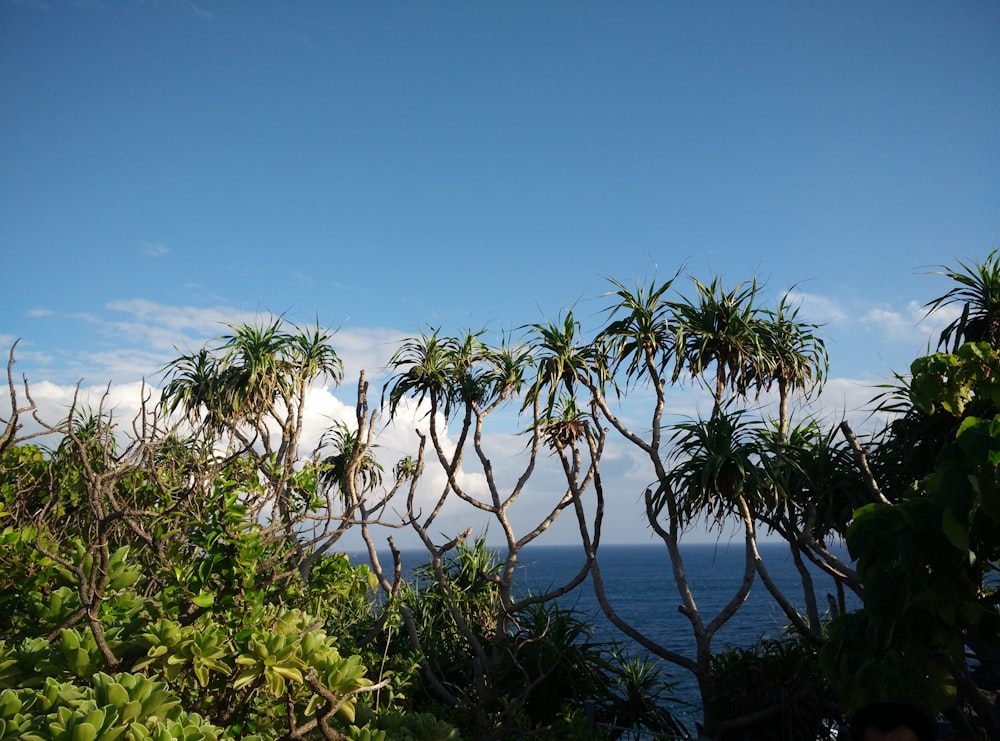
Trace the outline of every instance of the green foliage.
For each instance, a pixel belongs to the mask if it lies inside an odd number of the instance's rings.
[[[374,617],[374,600],[378,587],[376,575],[364,564],[354,565],[345,554],[328,554],[318,559],[310,570],[304,589],[303,597],[311,613],[325,616],[325,627],[330,634],[342,636],[347,645],[361,639],[360,631],[367,630]]]
[[[536,378],[524,401],[524,408],[537,401],[544,407],[546,417],[551,416],[557,401],[564,394],[572,399],[578,387],[604,383],[605,371],[599,360],[599,354],[595,348],[583,340],[580,325],[571,311],[567,311],[561,323],[551,322],[532,324],[530,328],[536,349],[534,359]]]
[[[478,640],[488,642],[494,637],[499,606],[499,593],[494,579],[500,568],[495,553],[486,546],[484,539],[478,539],[472,544],[460,543],[440,565],[443,581],[438,578],[433,562],[415,568],[412,581],[399,597],[413,615],[421,639],[426,660],[443,681],[464,691],[472,691],[472,668],[469,642],[451,610],[456,611]]]
[[[614,280],[610,281],[616,289],[608,294],[617,297],[617,302],[608,312],[611,321],[599,334],[596,341],[602,355],[608,359],[610,372],[615,375],[624,367],[628,384],[644,379],[654,383],[668,370],[668,363],[673,355],[676,333],[671,324],[671,308],[666,296],[677,276],[659,284],[653,283],[647,286],[638,286],[633,290]]]
[[[775,500],[773,482],[765,464],[767,452],[762,446],[759,423],[747,419],[743,411],[715,408],[710,419],[678,423],[673,430],[673,455],[676,462],[653,502],[656,510],[661,511],[668,491],[673,497],[680,522],[686,524],[701,515],[717,525],[733,515],[740,516],[738,500],[748,501],[755,511],[774,509]]]
[[[940,335],[939,346],[946,349],[950,342],[957,348],[963,343],[976,342],[986,342],[995,347],[1000,343],[1000,249],[995,249],[986,256],[982,263],[964,263],[958,260],[957,267],[944,267],[935,273],[950,279],[955,285],[947,292],[931,301],[926,305],[930,314],[946,306],[959,305],[962,309],[960,316],[948,324]]]
[[[855,464],[853,452],[837,430],[824,430],[813,420],[791,427],[783,440],[775,429],[760,430],[760,446],[764,453],[763,464],[779,498],[777,506],[762,514],[762,519],[768,527],[790,540],[795,540],[795,531],[804,531],[820,542],[843,538],[855,510],[869,501],[863,482]]]
[[[349,487],[345,485],[345,476],[354,475],[362,491],[370,491],[382,483],[383,467],[370,451],[362,458],[357,468],[353,470],[355,456],[361,444],[356,431],[349,428],[344,424],[338,422],[324,434],[319,445],[319,450],[331,445],[335,452],[323,458],[320,464],[318,475],[320,479],[338,488],[343,497]]]
[[[777,383],[782,394],[791,389],[802,390],[808,397],[812,392],[820,389],[828,371],[829,361],[825,341],[818,335],[819,325],[803,321],[799,316],[800,307],[792,304],[791,291],[784,293],[775,309],[764,310],[764,318],[760,330],[764,338],[763,356],[765,360],[760,378],[761,388],[770,388],[772,383]]]
[[[529,606],[520,612],[516,621],[517,630],[513,638],[510,658],[504,662],[498,681],[508,695],[516,695],[518,687],[531,686],[531,691],[524,704],[524,713],[534,726],[543,726],[555,723],[559,712],[569,706],[581,706],[585,699],[608,696],[610,667],[605,656],[607,646],[591,640],[592,626],[572,611],[543,603]]]
[[[674,695],[676,683],[664,675],[661,663],[649,657],[621,655],[613,652],[607,664],[609,688],[598,711],[598,717],[607,725],[620,729],[634,730],[638,739],[649,733],[677,739],[690,737],[688,731],[670,709],[685,704]]]
[[[967,343],[959,348],[955,354],[939,353],[916,359],[911,366],[912,376],[909,387],[909,394],[914,407],[925,414],[932,415],[939,409],[955,417],[964,416],[968,405],[975,399],[987,402],[994,407],[1000,406],[1000,379],[997,375],[1000,364],[997,351],[986,343]]]
[[[707,284],[693,278],[695,298],[671,302],[671,321],[676,340],[676,362],[673,377],[677,381],[684,373],[701,380],[714,367],[714,376],[708,385],[715,397],[716,405],[721,405],[726,388],[743,397],[753,386],[763,387],[767,375],[766,336],[762,329],[764,314],[759,302],[760,288],[756,280],[742,283],[727,291],[717,275]]]
[[[260,325],[234,325],[207,347],[167,364],[159,414],[131,440],[109,413],[72,411],[54,450],[15,444],[0,456],[0,620],[7,627],[0,648],[0,682],[5,729],[78,738],[253,737],[456,738],[460,733],[437,717],[407,712],[433,696],[415,667],[435,676],[460,702],[447,716],[463,722],[463,734],[515,732],[580,737],[579,703],[592,696],[609,722],[640,732],[679,733],[683,730],[666,709],[671,687],[651,661],[610,656],[576,615],[547,605],[518,608],[484,542],[458,547],[442,563],[417,570],[414,581],[384,603],[375,599],[375,576],[341,556],[308,554],[313,542],[330,543],[336,505],[354,522],[363,497],[382,487],[384,472],[360,423],[367,413],[359,397],[359,427],[331,429],[309,460],[299,459],[302,411],[308,385],[324,378],[340,383],[342,366],[325,329],[297,329],[274,317]],[[667,511],[674,534],[704,515],[721,522],[745,508],[789,538],[811,513],[811,535],[843,531],[857,478],[844,485],[844,455],[811,431],[788,430],[784,409],[791,390],[808,394],[826,376],[826,350],[813,325],[800,321],[786,294],[775,311],[762,307],[756,280],[726,290],[720,278],[695,283],[694,299],[669,299],[676,277],[631,291],[615,281],[608,326],[590,343],[573,313],[528,327],[528,344],[487,345],[484,330],[446,338],[437,330],[404,343],[391,359],[394,375],[384,390],[392,414],[404,399],[430,403],[430,427],[457,413],[479,458],[484,413],[517,396],[532,434],[561,453],[609,423],[648,454],[661,486],[655,516]],[[894,584],[862,563],[863,577],[873,584],[873,611],[904,599],[907,613],[891,624],[875,616],[865,630],[887,651],[898,636],[938,625],[987,633],[995,628],[981,590],[997,553],[981,546],[997,523],[996,480],[974,460],[997,460],[993,414],[997,360],[985,345],[916,365],[912,404],[924,414],[964,414],[953,468],[941,467],[911,499],[928,502],[890,512],[860,510],[851,546],[883,558],[879,528],[926,545],[921,561],[905,550],[891,565]],[[667,429],[662,421],[665,385],[687,375],[705,382],[716,398],[712,418]],[[620,394],[636,383],[648,383],[656,395],[648,442],[614,417],[602,396],[608,386]],[[775,433],[729,409],[725,401],[769,389],[777,383],[783,411]],[[916,583],[920,569],[955,568],[955,551],[963,555],[958,578],[936,603]],[[397,484],[419,480],[423,450],[393,470]],[[412,617],[422,648],[403,640],[400,617]],[[161,428],[165,416],[194,426],[191,438]],[[729,676],[762,657],[747,653],[718,675]],[[767,648],[765,659],[786,667],[777,648]],[[932,649],[956,656],[944,636]],[[676,457],[661,447],[661,436],[676,448]],[[167,705],[143,704],[155,694]],[[439,463],[448,457],[434,439]],[[599,459],[604,437],[590,455]]]
[[[135,669],[153,667],[168,680],[184,686],[183,679],[192,674],[199,687],[204,688],[210,684],[210,671],[228,675],[232,670],[232,655],[228,631],[205,617],[193,625],[184,625],[164,617],[148,626],[147,632],[142,636],[148,648],[145,658],[136,663]]]
[[[1,738],[60,739],[145,739],[273,736],[311,724],[316,737],[321,723],[346,733],[366,688],[373,685],[361,656],[342,653],[321,626],[324,622],[301,609],[311,602],[321,607],[349,597],[362,616],[361,604],[370,605],[371,574],[354,568],[342,557],[321,559],[310,586],[298,582],[287,541],[271,538],[243,503],[242,459],[234,459],[215,476],[205,501],[177,499],[166,476],[105,468],[110,479],[146,496],[142,531],[123,527],[104,528],[93,513],[116,500],[101,500],[89,484],[66,474],[67,458],[38,458],[34,450],[19,456],[15,447],[4,454],[15,475],[3,476],[5,503],[19,500],[22,485],[31,493],[39,480],[54,482],[43,517],[29,518],[14,512],[0,537],[2,606],[11,619],[0,649],[0,688],[4,688]],[[85,449],[62,446],[64,455]],[[158,534],[154,542],[141,537],[149,532]],[[25,461],[39,470],[28,476]],[[119,524],[129,516],[127,511],[112,521]],[[318,598],[319,589],[329,590],[325,601]],[[275,579],[279,568],[290,576]],[[92,540],[83,540],[81,526]]]
[[[199,714],[185,712],[166,684],[138,674],[120,673],[113,677],[103,672],[92,675],[89,684],[58,682],[50,677],[38,689],[7,689],[0,693],[0,740],[19,739],[26,741],[115,741],[120,738],[135,741],[170,739],[188,739],[192,741],[214,741],[222,737],[223,729],[207,722]]]
[[[24,444],[11,447],[0,453],[0,468],[3,472],[0,482],[0,527],[7,527],[12,519],[21,519],[26,514],[42,508],[49,501],[49,463],[40,446]]]
[[[386,739],[390,741],[459,741],[462,737],[458,729],[430,713],[408,712],[384,712],[376,715],[369,708],[358,707],[358,722],[363,721],[364,731],[355,726],[351,726],[351,731],[357,735],[348,735],[348,738],[357,738]],[[367,732],[370,736],[362,735]]]
[[[834,739],[836,732],[829,722],[839,718],[838,708],[830,700],[833,693],[821,672],[815,647],[798,638],[790,636],[775,640],[761,640],[749,648],[727,648],[712,657],[712,670],[719,702],[724,711],[720,726],[727,729],[724,738],[736,741],[794,741],[800,739]],[[749,724],[746,719],[755,717]]]
[[[581,710],[586,700],[595,700],[600,721],[645,732],[687,733],[666,707],[674,701],[671,682],[665,680],[654,662],[622,658],[613,653],[614,646],[592,641],[592,626],[574,612],[550,603],[530,603],[512,616],[510,632],[498,635],[499,592],[495,577],[501,567],[495,555],[482,540],[460,545],[441,563],[444,585],[430,563],[415,570],[416,579],[403,600],[415,616],[426,659],[443,683],[455,689],[464,702],[460,709],[441,708],[439,712],[464,727],[472,726],[466,715],[477,707],[491,732],[537,736],[541,738],[587,738]],[[450,610],[457,609],[468,629],[492,651],[483,672],[489,679],[493,700],[480,707],[476,683],[476,657],[470,653],[469,641]],[[433,695],[418,695],[419,704],[436,701]]]
[[[917,415],[952,417],[953,436],[940,445],[931,470],[911,484],[910,490],[895,504],[870,504],[857,511],[846,538],[865,588],[865,612],[835,620],[823,657],[825,670],[843,687],[844,705],[855,707],[876,698],[915,703],[936,712],[954,705],[961,691],[956,675],[965,662],[966,645],[1000,648],[1000,613],[997,608],[995,576],[1000,548],[1000,412],[997,382],[1000,359],[990,345],[965,344],[953,355],[940,353],[915,361],[909,391]]]

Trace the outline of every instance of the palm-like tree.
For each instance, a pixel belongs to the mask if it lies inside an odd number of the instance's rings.
[[[271,410],[278,396],[288,396],[293,392],[294,380],[291,354],[295,346],[293,336],[283,330],[281,318],[274,318],[270,324],[245,324],[232,326],[232,333],[220,337],[224,354],[220,360],[220,372],[217,385],[218,401],[229,405],[232,414],[238,418],[258,419]]]
[[[305,398],[310,384],[325,376],[338,384],[342,377],[342,364],[331,344],[332,333],[319,327],[309,330],[287,326],[279,316],[265,323],[228,325],[230,332],[218,338],[213,345],[176,359],[165,366],[161,404],[168,413],[180,411],[191,423],[200,423],[209,435],[228,434],[251,456],[267,491],[259,506],[266,500],[272,501],[287,538],[297,543],[293,525],[295,520],[295,467],[302,430]]]
[[[764,361],[758,366],[763,375],[761,382],[764,388],[769,388],[772,383],[776,383],[779,394],[779,439],[783,440],[787,435],[789,420],[788,406],[791,394],[799,390],[807,396],[821,387],[829,367],[829,362],[824,340],[817,333],[819,326],[799,320],[798,313],[801,306],[792,306],[790,293],[784,293],[776,309],[765,311],[766,320],[761,324],[764,342]]]
[[[660,664],[656,659],[646,656],[632,656],[613,654],[610,665],[613,687],[610,693],[611,697],[604,710],[612,726],[634,730],[637,738],[643,737],[643,731],[655,734],[663,734],[663,738],[688,738],[688,730],[666,707],[684,703],[675,695],[676,683],[662,673]]]
[[[939,340],[939,348],[947,348],[952,341],[954,350],[963,342],[987,342],[996,347],[1000,342],[1000,247],[990,252],[982,263],[965,263],[957,260],[957,267],[940,266],[940,270],[931,273],[946,277],[958,284],[950,290],[926,304],[928,315],[946,306],[957,305],[962,308],[961,315],[950,323],[941,333]]]
[[[290,357],[295,366],[298,378],[314,379],[324,375],[338,384],[343,380],[343,363],[331,344],[332,333],[316,325],[310,329],[300,328],[291,335],[289,351]]]
[[[498,348],[490,347],[479,339],[486,331],[468,332],[459,337],[442,337],[437,329],[403,342],[389,363],[397,372],[385,387],[384,396],[388,398],[390,415],[395,413],[401,400],[409,396],[420,403],[427,399],[430,403],[429,413],[440,412],[448,419],[456,409],[464,409],[469,416],[476,410],[483,414],[523,389],[526,383],[525,372],[531,361],[529,348],[504,342]]]
[[[485,383],[486,397],[494,404],[498,404],[523,391],[527,382],[526,372],[532,363],[531,348],[523,344],[511,343],[504,339],[499,347],[488,349],[483,358],[486,368],[483,378]]]
[[[859,584],[856,573],[829,548],[829,543],[843,538],[855,510],[871,501],[855,462],[853,449],[840,436],[838,428],[824,430],[814,421],[808,420],[784,432],[775,427],[761,427],[758,432],[758,443],[762,451],[762,461],[776,493],[774,505],[758,513],[761,522],[788,543],[802,580],[810,636],[821,636],[821,626],[812,575],[804,567],[802,558],[807,557],[835,580],[840,597],[839,610],[846,611],[842,587],[857,592]]]
[[[393,355],[389,365],[398,371],[386,387],[391,415],[397,411],[399,403],[405,398],[414,397],[418,404],[426,399],[430,401],[432,410],[441,409],[447,418],[456,400],[455,383],[455,358],[458,353],[458,343],[454,338],[440,337],[438,328],[405,341]]]
[[[718,630],[737,612],[758,575],[788,614],[796,611],[772,583],[757,547],[757,522],[775,522],[786,511],[785,488],[795,463],[781,457],[785,449],[774,442],[787,436],[788,400],[795,391],[811,392],[827,372],[826,350],[815,326],[801,321],[787,294],[773,311],[760,304],[761,286],[754,280],[726,290],[718,276],[705,284],[695,278],[693,299],[667,296],[677,276],[661,284],[653,283],[631,290],[612,280],[617,301],[610,311],[610,321],[594,342],[602,357],[593,364],[624,375],[626,384],[648,382],[655,396],[645,435],[632,429],[595,393],[595,407],[624,437],[649,456],[656,482],[646,492],[647,515],[651,527],[663,540],[669,552],[683,612],[691,622],[696,647],[694,660],[674,653],[663,646],[647,646],[659,656],[691,671],[697,678],[703,699],[707,727],[717,721],[710,662],[712,642]],[[744,531],[745,557],[742,584],[710,621],[699,609],[685,571],[679,540],[686,528],[703,516],[711,526],[736,521]],[[667,427],[663,424],[667,383],[675,383],[686,375],[705,383],[714,398],[710,417]],[[777,384],[781,401],[781,434],[768,437],[766,425],[749,412],[734,409],[735,401]],[[808,631],[801,618],[796,625]]]
[[[692,300],[683,300],[671,303],[671,326],[675,336],[676,362],[673,379],[677,380],[686,370],[693,378],[702,378],[714,366],[714,378],[710,386],[716,409],[723,405],[727,388],[742,396],[765,376],[768,361],[764,334],[761,330],[762,310],[757,304],[759,287],[756,281],[741,283],[728,292],[717,275],[707,285],[694,278],[696,297]]]
[[[551,416],[559,397],[564,394],[573,397],[581,384],[588,387],[595,383],[601,383],[606,375],[599,361],[599,355],[592,346],[582,341],[580,324],[568,310],[560,323],[550,321],[529,325],[535,352],[534,361],[536,372],[535,381],[526,395],[524,406],[539,402],[544,408],[544,416]]]
[[[359,438],[357,431],[340,422],[338,422],[322,436],[319,446],[320,450],[331,447],[333,452],[321,459],[319,478],[323,483],[338,490],[342,498],[349,499],[360,496],[374,489],[382,483],[383,468],[373,453],[372,448],[377,447],[373,445],[363,450],[364,443]],[[344,501],[345,506],[351,507],[356,502]]]
[[[700,515],[704,515],[717,525],[730,515],[745,516],[740,505],[741,499],[755,513],[762,507],[773,507],[775,494],[773,483],[762,463],[762,450],[759,444],[758,423],[745,419],[746,410],[716,408],[710,418],[676,424],[672,436],[674,465],[668,473],[665,490],[676,496],[681,525],[687,524]]]
[[[189,420],[196,423],[205,422],[206,426],[214,428],[220,427],[222,422],[213,411],[218,405],[214,401],[216,393],[218,369],[218,360],[208,348],[203,348],[194,353],[183,355],[172,361],[165,367],[168,379],[162,391],[162,402],[166,412],[172,414],[180,409]]]
[[[670,306],[665,297],[676,280],[676,276],[658,285],[654,283],[631,290],[615,280],[610,281],[617,289],[606,294],[617,297],[618,301],[609,311],[609,318],[613,320],[602,330],[597,339],[603,353],[609,360],[609,370],[616,374],[624,365],[626,378],[631,381],[649,375],[654,383],[665,371],[672,357],[675,338],[670,325]]]
[[[211,427],[234,428],[245,422],[258,423],[268,415],[275,417],[281,413],[275,405],[280,399],[286,410],[300,406],[306,389],[311,382],[325,375],[338,384],[342,378],[342,363],[330,343],[333,334],[320,328],[286,330],[282,319],[278,317],[265,324],[228,325],[231,332],[217,339],[218,344],[178,358],[168,363],[164,370],[167,381],[162,392],[162,404],[170,414],[180,409],[192,422],[204,421]]]
[[[769,528],[779,533],[785,540],[797,541],[796,531],[803,531],[818,542],[823,542],[829,537],[837,539],[842,537],[855,509],[869,502],[858,474],[850,447],[841,439],[837,428],[825,430],[813,420],[808,420],[782,433],[775,427],[759,427],[757,434],[763,462],[769,476],[783,496],[777,508],[761,513],[762,519]]]
[[[553,450],[570,447],[583,438],[592,420],[591,415],[580,409],[575,397],[563,395],[555,404],[552,412],[533,426],[542,436],[549,447]]]

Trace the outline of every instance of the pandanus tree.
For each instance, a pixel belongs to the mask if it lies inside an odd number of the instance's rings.
[[[744,397],[754,384],[759,388],[766,383],[767,372],[772,362],[763,325],[764,313],[758,304],[760,288],[755,279],[726,291],[719,276],[706,284],[694,278],[695,295],[693,299],[684,298],[671,304],[671,326],[676,335],[675,369],[673,379],[677,380],[685,373],[696,379],[706,378],[706,384],[712,393],[715,407],[720,409],[729,393]]]
[[[580,341],[576,322],[569,314],[564,322],[530,326],[527,343],[502,339],[498,347],[484,342],[484,332],[468,332],[458,337],[445,337],[435,330],[404,342],[390,362],[395,373],[385,388],[388,409],[399,420],[405,398],[416,404],[424,428],[417,430],[420,452],[410,472],[404,518],[426,547],[437,594],[444,596],[456,633],[464,642],[470,664],[462,682],[438,676],[424,652],[422,663],[427,678],[443,700],[473,709],[476,738],[498,738],[515,731],[533,689],[546,679],[522,663],[522,616],[531,605],[544,604],[582,582],[587,572],[586,560],[569,583],[555,586],[544,594],[522,595],[515,590],[516,569],[521,551],[547,531],[566,508],[582,508],[581,498],[594,479],[600,457],[601,437],[579,414],[566,412],[559,398],[588,372],[585,345]],[[434,536],[446,509],[460,505],[489,518],[503,542],[496,566],[480,576],[495,587],[495,601],[489,625],[461,608],[460,587],[450,566],[452,555],[472,533],[468,530],[440,540]],[[524,420],[525,445],[517,471],[502,479],[491,455],[488,421],[493,413],[508,406]],[[531,483],[539,464],[546,465],[545,447],[559,452],[567,486],[545,504],[542,515],[519,533],[513,515],[519,500],[530,493],[536,506],[545,493],[533,490]],[[369,551],[384,589],[395,595],[399,584],[391,581],[378,563],[378,553],[366,527]],[[440,489],[432,491],[424,457],[428,454],[444,474]],[[509,680],[512,672],[520,678],[518,683],[497,684],[503,676]],[[418,630],[411,632],[415,648],[422,652]]]
[[[782,434],[776,426],[762,426],[758,431],[759,443],[777,494],[775,506],[758,512],[759,521],[769,531],[780,536],[788,545],[803,586],[802,595],[806,610],[804,622],[797,613],[785,614],[805,638],[815,643],[822,639],[822,626],[819,596],[809,564],[832,578],[837,595],[828,595],[834,616],[847,610],[847,591],[860,597],[860,582],[854,569],[837,552],[833,545],[841,543],[855,509],[872,501],[872,495],[857,464],[855,452],[847,441],[843,439],[839,428],[825,429],[813,420],[806,420]]]
[[[760,287],[755,280],[726,291],[717,277],[706,285],[696,280],[696,299],[673,304],[678,335],[685,338],[683,356],[678,359],[678,369],[687,368],[694,377],[714,367],[715,416],[727,391],[733,400],[746,399],[751,392],[757,395],[776,386],[778,393],[778,419],[773,434],[767,425],[758,426],[755,433],[757,453],[753,462],[766,474],[772,494],[764,500],[747,501],[746,517],[773,525],[779,522],[803,581],[806,602],[810,606],[808,623],[803,622],[770,578],[762,560],[756,555],[757,569],[767,589],[783,609],[790,622],[812,641],[821,641],[822,633],[811,577],[803,561],[804,555],[840,583],[843,579],[856,585],[854,574],[830,550],[822,537],[817,539],[808,512],[800,517],[807,503],[794,500],[788,485],[790,477],[801,483],[805,471],[796,464],[803,451],[789,446],[790,402],[795,392],[807,399],[821,388],[829,366],[825,343],[818,333],[819,326],[799,318],[800,307],[792,303],[792,292],[785,292],[774,309],[759,305]],[[808,444],[806,438],[798,437],[797,443]]]
[[[778,413],[776,425],[760,427],[760,441],[765,450],[764,457],[777,495],[773,505],[759,510],[757,516],[788,543],[792,557],[802,582],[807,618],[806,623],[783,602],[770,581],[762,574],[766,585],[803,636],[815,643],[822,641],[822,628],[813,578],[807,566],[806,560],[832,578],[838,591],[837,610],[844,610],[844,588],[858,593],[861,587],[856,574],[830,547],[829,538],[841,539],[854,507],[870,501],[859,474],[854,448],[859,446],[846,420],[833,432],[823,432],[817,424],[808,420],[792,429],[789,408],[794,393],[807,400],[822,389],[829,365],[825,342],[819,335],[820,326],[800,319],[800,305],[793,304],[793,292],[785,292],[774,309],[765,309],[761,329],[764,339],[764,362],[759,367],[758,387],[768,391],[776,385],[778,394]]]
[[[308,391],[313,384],[325,379],[339,384],[342,378],[342,363],[331,343],[332,333],[317,326],[311,329],[288,327],[280,317],[265,323],[234,325],[213,344],[169,362],[165,368],[161,405],[166,414],[178,414],[227,455],[247,457],[253,472],[247,480],[246,505],[261,519],[271,512],[288,542],[298,544],[297,525],[303,513],[317,506],[314,481],[300,470],[300,449]]]
[[[594,366],[605,370],[605,376],[592,376],[588,388],[594,406],[607,423],[648,457],[654,479],[645,496],[648,522],[667,547],[682,614],[690,621],[695,644],[693,657],[655,643],[620,618],[603,593],[599,559],[593,565],[594,582],[602,607],[610,620],[654,654],[692,672],[701,690],[706,732],[735,727],[740,719],[724,719],[716,702],[711,660],[714,637],[744,602],[758,573],[789,616],[797,619],[801,630],[814,634],[820,628],[801,620],[788,599],[772,583],[757,547],[757,525],[763,515],[782,509],[786,493],[777,474],[775,452],[767,446],[766,424],[734,409],[733,402],[778,385],[782,436],[786,436],[788,400],[794,391],[809,391],[826,371],[826,352],[812,325],[800,321],[786,296],[774,311],[763,308],[759,283],[752,281],[727,290],[718,276],[707,283],[694,279],[695,298],[674,297],[676,274],[667,280],[629,288],[614,280],[607,323],[595,340]],[[743,534],[745,556],[743,580],[716,615],[705,615],[696,600],[695,586],[689,582],[681,546],[682,537],[694,524],[736,523]],[[687,377],[704,382],[712,397],[710,417],[674,425],[671,435],[665,417],[670,387]],[[640,385],[652,391],[648,419],[638,428],[615,404],[623,391]]]
[[[772,310],[766,310],[761,326],[764,342],[762,356],[764,360],[760,367],[760,384],[768,390],[773,384],[777,386],[779,400],[778,423],[777,433],[779,441],[787,440],[789,424],[789,405],[793,394],[799,392],[807,398],[821,389],[829,367],[829,362],[824,340],[818,334],[819,326],[799,318],[800,306],[793,305],[791,291],[782,295],[776,308]]]
[[[669,300],[674,278],[631,289],[613,280],[615,302],[609,310],[609,322],[598,335],[594,344],[599,354],[599,364],[609,372],[606,382],[589,384],[594,406],[605,420],[628,441],[645,453],[653,470],[654,484],[646,492],[647,519],[665,544],[671,561],[673,581],[681,603],[680,610],[691,623],[696,655],[690,656],[657,643],[620,617],[608,599],[604,588],[598,552],[594,551],[592,569],[595,591],[604,612],[616,626],[656,656],[691,672],[700,689],[706,730],[711,733],[717,724],[717,712],[710,661],[713,637],[744,601],[754,573],[750,558],[743,583],[720,613],[708,621],[699,608],[693,585],[689,582],[680,545],[683,533],[699,515],[699,494],[674,489],[678,480],[671,467],[672,440],[664,435],[668,387],[687,367],[682,360],[686,347],[690,353],[698,345],[689,327],[678,326],[676,306]],[[636,431],[607,394],[642,385],[653,391],[649,419]],[[693,374],[700,375],[712,358],[708,343],[701,343],[697,362],[701,365]]]
[[[941,333],[939,340],[939,348],[947,348],[950,342],[954,352],[963,342],[986,342],[995,347],[1000,345],[1000,248],[992,250],[981,263],[968,263],[957,261],[957,267],[943,266],[933,273],[947,278],[956,284],[944,294],[927,303],[928,315],[951,306],[960,307],[960,315],[949,323]]]

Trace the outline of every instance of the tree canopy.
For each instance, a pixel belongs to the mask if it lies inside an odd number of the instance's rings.
[[[521,326],[521,337],[470,330],[452,337],[437,327],[399,344],[378,404],[371,403],[364,372],[354,392],[354,418],[332,422],[313,450],[302,449],[307,397],[313,384],[344,381],[334,332],[290,325],[279,317],[229,328],[217,340],[164,366],[160,394],[146,387],[140,414],[124,420],[104,400],[91,409],[74,400],[64,420],[39,420],[27,380],[14,382],[15,347],[8,362],[9,408],[0,441],[0,739],[283,738],[616,738],[626,732],[739,739],[829,736],[837,720],[872,700],[898,700],[947,714],[971,739],[1000,736],[993,697],[1000,685],[1000,593],[1000,358],[995,331],[997,252],[983,262],[940,271],[956,285],[927,308],[960,308],[935,353],[919,358],[880,401],[890,423],[860,437],[847,425],[791,418],[790,398],[813,399],[829,372],[821,327],[801,319],[791,292],[771,304],[758,281],[691,280],[692,296],[681,292],[681,273],[630,288],[612,279],[602,325],[588,331],[573,312]],[[673,590],[693,638],[693,652],[678,651],[624,618],[605,588],[601,546],[605,513],[623,493],[600,470],[610,446],[637,451],[649,470],[644,517],[670,558],[670,572],[650,588]],[[741,581],[709,611],[686,568],[682,544],[695,527],[736,533],[743,555]],[[564,582],[532,594],[519,584],[519,557],[529,544],[540,543],[558,520],[580,533],[579,568]],[[774,600],[789,624],[789,637],[748,647],[719,646],[717,637],[759,583]],[[594,644],[586,621],[557,600],[579,588],[593,589],[604,615],[623,635],[618,645]],[[671,711],[668,668],[687,673],[701,694],[698,729],[686,728]],[[801,581],[799,596],[787,593],[773,578],[759,545],[764,534],[784,540]],[[705,417],[672,422],[666,412],[675,389],[688,382],[704,387],[711,404]],[[404,419],[415,425],[413,449],[397,461],[385,460],[378,431]],[[454,531],[447,514],[460,504],[488,522],[498,548],[470,529]],[[424,546],[425,562],[406,570],[392,535],[406,529]],[[353,529],[367,549],[368,563],[352,563],[336,546]],[[513,418],[522,450],[514,457],[502,442]],[[804,687],[831,702],[792,703]],[[767,672],[769,680],[746,689],[752,673]],[[42,427],[26,435],[29,414]],[[844,539],[851,562],[836,556]],[[863,606],[849,613],[847,593]]]

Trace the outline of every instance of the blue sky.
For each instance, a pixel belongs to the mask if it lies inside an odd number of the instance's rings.
[[[19,337],[18,368],[57,397],[80,378],[97,385],[130,383],[151,373],[179,347],[196,346],[230,319],[280,311],[293,321],[339,327],[349,369],[380,364],[398,339],[433,324],[453,333],[469,327],[512,328],[574,309],[585,324],[597,323],[607,275],[626,283],[671,274],[682,265],[703,280],[720,273],[729,285],[757,276],[774,296],[797,284],[806,316],[825,325],[834,376],[848,389],[904,368],[925,346],[934,325],[918,325],[920,305],[949,287],[926,273],[938,264],[981,259],[1000,242],[1000,4],[993,2],[727,2],[283,3],[168,0],[0,1],[0,253],[5,281],[0,341],[5,349]]]

